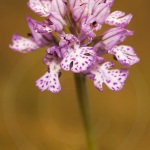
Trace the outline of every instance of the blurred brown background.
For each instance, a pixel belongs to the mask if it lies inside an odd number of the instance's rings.
[[[12,33],[18,33],[21,35],[25,36],[29,31],[25,18],[26,15],[29,15],[35,19],[39,19],[40,17],[29,10],[26,5],[27,0],[0,0],[0,65],[1,69],[0,80],[0,144],[0,150],[86,150],[86,145],[83,128],[76,97],[74,83],[72,73],[68,72],[64,72],[61,78],[62,90],[59,94],[53,94],[47,91],[43,92],[39,91],[37,87],[35,87],[35,82],[39,77],[45,73],[46,69],[41,60],[45,54],[45,49],[40,49],[32,53],[26,54],[20,54],[9,49],[8,46],[11,42]],[[90,105],[98,147],[99,150],[150,150],[150,98],[149,94],[150,88],[150,61],[150,42],[149,38],[150,30],[149,8],[150,4],[150,0],[116,0],[111,10],[121,10],[133,14],[133,18],[130,24],[127,28],[135,31],[134,36],[128,37],[124,44],[130,45],[134,47],[138,55],[141,59],[140,63],[135,65],[130,68],[130,75],[126,82],[122,91],[114,93],[106,88],[104,92],[100,92],[94,88],[93,84],[89,79],[87,84],[90,101]]]

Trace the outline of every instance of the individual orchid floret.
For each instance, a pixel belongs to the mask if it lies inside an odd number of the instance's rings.
[[[38,22],[34,24],[34,30],[39,33],[49,33],[54,31],[57,32],[61,32],[63,30],[63,26],[67,24],[66,23],[65,21],[59,13],[55,12],[52,12],[48,15],[50,16],[46,19],[45,19],[43,23],[40,23]]]
[[[95,80],[94,81],[94,84],[96,88],[97,88],[101,91],[103,91],[103,87],[102,84],[105,83],[108,87],[110,89],[114,91],[116,91],[121,90],[127,77],[128,77],[128,70],[124,69],[122,69],[118,70],[120,69],[107,70],[114,66],[115,65],[111,62],[106,62],[101,65],[99,64],[95,64],[94,68],[92,69],[91,70],[91,79]]]
[[[131,46],[121,45],[120,46],[116,46],[112,48],[112,49],[107,52],[110,54],[116,55],[115,56],[120,63],[124,66],[130,66],[138,62],[139,62],[140,59],[139,59],[134,50]]]
[[[36,85],[41,91],[48,90],[54,93],[58,93],[61,89],[61,87],[58,76],[58,71],[55,69],[56,70],[51,70],[54,69],[55,67],[54,65],[53,68],[52,67],[52,65],[49,67],[53,69],[50,69],[48,72],[47,72],[40,78],[36,81]]]
[[[9,45],[10,48],[14,50],[22,53],[26,53],[30,52],[39,48],[39,47],[33,38],[25,38],[17,34],[14,34],[12,38],[12,40],[13,44]]]
[[[12,40],[13,44],[8,46],[11,46],[9,47],[16,51],[23,53],[25,53],[33,51],[39,48],[40,47],[46,46],[49,45],[49,46],[51,45],[55,45],[54,38],[51,34],[43,33],[45,34],[37,33],[34,29],[35,24],[39,23],[38,22],[34,20],[29,17],[27,17],[28,26],[29,26],[31,33],[30,33],[28,38],[25,38],[17,34],[14,34],[12,38]]]
[[[34,39],[39,46],[54,45],[54,40],[52,39],[54,39],[53,35],[49,33],[50,34],[46,33],[42,33],[44,34],[36,32],[35,27],[38,23],[39,24],[40,23],[34,20],[29,17],[27,17],[28,26],[29,26],[31,33]]]
[[[56,93],[60,91],[61,90],[61,86],[59,80],[59,75],[61,67],[60,68],[60,64],[61,58],[60,60],[61,54],[58,46],[54,46],[50,48],[47,51],[46,55],[43,60],[43,61],[48,67],[48,71],[40,78],[36,81],[36,87],[37,85],[39,89],[43,91],[47,89],[48,90],[54,93]]]
[[[29,2],[27,4],[31,10],[32,10],[36,13],[44,17],[46,17],[50,14],[51,8],[51,4],[49,0],[29,0]]]
[[[132,19],[132,15],[130,14],[129,14],[125,16],[124,17],[125,13],[121,11],[115,11],[113,12],[106,18],[105,23],[110,25],[124,27],[128,24],[129,24],[131,19]]]
[[[97,47],[108,50],[112,49],[113,47],[122,42],[126,39],[127,36],[129,36],[133,35],[133,31],[127,30],[123,28],[119,27],[117,27],[109,29],[102,34],[102,40],[95,45],[95,47]]]
[[[80,25],[81,31],[85,34],[88,39],[91,39],[95,37],[97,35],[93,32],[95,31],[99,31],[97,30],[101,29],[103,23],[104,25],[105,21],[105,20],[108,15],[109,15],[110,11],[109,4],[103,3],[98,3],[98,5],[95,9],[94,5],[91,4],[96,2],[92,0],[89,2],[93,2],[89,4],[87,10],[88,13],[82,18]]]
[[[96,53],[92,47],[80,47],[78,41],[75,36],[69,34],[65,36],[65,38],[60,41],[60,44],[61,48],[66,47],[64,48],[68,50],[62,53],[64,54],[63,59],[61,62],[61,68],[67,71],[71,70],[72,71],[76,73],[79,73],[87,70],[95,61],[96,57]]]

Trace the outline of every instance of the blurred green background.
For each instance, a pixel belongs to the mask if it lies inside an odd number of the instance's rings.
[[[86,144],[83,126],[76,97],[73,76],[71,72],[64,72],[60,80],[62,85],[62,91],[58,94],[53,94],[47,91],[43,92],[39,91],[37,87],[35,87],[35,81],[46,72],[46,68],[41,61],[45,54],[45,49],[40,49],[32,53],[26,54],[20,54],[9,49],[8,46],[11,42],[12,33],[18,33],[24,37],[29,31],[25,18],[28,15],[39,20],[40,17],[28,9],[26,5],[27,0],[0,0],[0,65],[1,69],[0,80],[0,144],[0,150],[86,150]],[[130,68],[130,74],[122,91],[116,92],[112,92],[105,87],[104,92],[100,92],[94,88],[93,84],[89,79],[87,84],[90,103],[91,112],[93,120],[94,128],[96,135],[96,141],[98,146],[98,150],[150,150],[150,98],[149,94],[150,88],[150,56],[150,30],[149,10],[150,0],[116,0],[111,10],[121,10],[133,14],[133,18],[130,24],[127,28],[135,31],[134,36],[128,37],[124,44],[130,45],[134,47],[138,55],[141,59],[140,63],[135,65]]]

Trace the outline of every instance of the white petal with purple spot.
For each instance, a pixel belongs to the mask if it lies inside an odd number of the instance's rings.
[[[125,13],[121,11],[115,11],[112,13],[106,18],[105,23],[110,25],[123,27],[127,25],[127,23],[128,25],[131,19],[132,19],[132,15],[130,14],[127,15],[125,16],[124,17]]]
[[[54,93],[56,93],[60,91],[61,90],[61,86],[59,80],[59,76],[60,64],[58,59],[57,58],[53,59],[55,58],[51,59],[49,59],[49,63],[48,70],[43,76],[36,81],[36,86],[38,86],[40,90],[45,91],[43,90],[48,90]],[[48,64],[48,57],[47,59],[47,66]]]
[[[96,54],[93,48],[91,47],[80,47],[82,48],[74,49],[64,57],[61,63],[61,66],[64,70],[69,71],[70,69],[74,72],[77,73],[85,71],[94,63],[96,58]]]
[[[39,49],[39,47],[34,40],[29,38],[25,38],[17,34],[14,34],[12,38],[12,40],[13,44],[8,46],[10,47],[10,48],[14,50],[19,52],[24,53],[30,52],[37,49],[38,47]]]
[[[48,90],[54,93],[58,93],[61,89],[61,87],[58,77],[58,73],[52,72],[48,73],[50,72],[46,72],[43,76],[36,81],[36,85],[41,91]]]
[[[120,63],[125,66],[130,66],[138,62],[139,62],[140,59],[139,59],[134,50],[131,46],[121,45],[120,46],[116,46],[112,48],[112,49],[108,51],[108,53],[113,54],[114,54]]]
[[[121,90],[128,75],[128,70],[124,69],[120,69],[108,70],[110,68],[114,66],[115,65],[111,62],[106,62],[101,65],[97,64],[95,64],[95,67],[91,70],[91,74],[95,75],[94,79],[92,80],[94,80],[94,84],[96,88],[97,88],[101,91],[103,91],[103,89],[102,84],[105,83],[109,88],[110,89],[114,91],[116,91]]]

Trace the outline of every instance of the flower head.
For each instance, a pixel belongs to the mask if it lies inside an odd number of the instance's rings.
[[[22,53],[32,52],[40,47],[48,46],[49,47],[43,60],[44,64],[47,66],[47,70],[45,74],[36,81],[36,85],[41,91],[48,90],[54,93],[61,91],[61,86],[59,81],[60,73],[61,69],[75,73],[82,73],[89,77],[93,80],[95,87],[101,91],[103,91],[103,83],[107,85],[110,90],[117,91],[122,89],[125,81],[127,78],[129,73],[127,68],[115,69],[110,69],[114,67],[114,63],[110,61],[106,61],[103,56],[109,54],[115,56],[116,60],[124,67],[128,67],[136,63],[140,60],[131,46],[124,45],[120,45],[127,37],[133,35],[133,31],[126,29],[126,27],[130,22],[132,18],[132,14],[125,15],[125,13],[121,11],[115,11],[111,13],[111,7],[115,0],[47,0],[29,0],[27,4],[30,9],[35,13],[45,18],[43,22],[39,22],[27,16],[27,21],[30,31],[31,32],[27,38],[21,36],[15,33],[12,38],[12,43],[9,48]],[[104,31],[106,32],[100,33],[101,28],[106,24],[107,25],[114,26]]]

